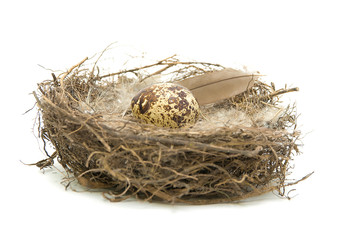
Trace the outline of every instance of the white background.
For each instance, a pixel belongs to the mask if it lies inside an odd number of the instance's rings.
[[[313,238],[342,239],[341,225],[342,205],[342,131],[341,114],[343,37],[342,32],[342,8],[339,1],[214,1],[99,1],[1,1],[0,7],[1,131],[1,156],[0,239],[235,239],[309,239]],[[290,201],[281,199],[271,194],[239,204],[228,204],[205,206],[170,206],[132,201],[111,204],[98,193],[81,193],[65,190],[61,184],[62,176],[53,171],[48,170],[44,173],[35,167],[28,167],[19,162],[32,163],[45,157],[32,129],[35,112],[21,115],[34,105],[34,97],[30,93],[35,90],[36,84],[50,77],[50,73],[37,65],[39,64],[48,68],[65,70],[84,58],[102,50],[109,44],[116,41],[131,45],[149,53],[165,57],[175,53],[197,60],[216,62],[229,67],[233,64],[243,64],[267,74],[267,81],[274,81],[279,88],[286,84],[300,87],[300,92],[290,94],[289,98],[298,103],[299,127],[305,135],[303,153],[295,159],[294,179],[316,171],[309,179],[296,186],[295,197]]]

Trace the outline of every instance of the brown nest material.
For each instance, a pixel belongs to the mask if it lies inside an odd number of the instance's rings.
[[[220,203],[237,201],[272,191],[286,197],[285,187],[300,182],[287,180],[291,167],[290,162],[299,151],[297,142],[301,133],[296,128],[296,115],[294,105],[281,106],[279,98],[282,94],[297,90],[296,88],[275,90],[274,84],[269,85],[257,80],[251,89],[230,99],[202,108],[202,117],[194,127],[183,129],[167,129],[141,123],[133,117],[122,96],[124,91],[141,87],[144,82],[158,81],[162,76],[173,82],[210,71],[222,69],[221,65],[199,62],[183,62],[173,56],[152,64],[105,75],[101,75],[95,63],[93,67],[83,67],[87,58],[64,73],[38,84],[38,91],[34,93],[39,109],[40,117],[39,132],[45,146],[49,141],[56,151],[46,159],[36,163],[39,168],[51,167],[56,159],[67,173],[85,187],[101,189],[105,197],[112,201],[120,201],[133,197],[138,199],[171,203],[204,204]],[[218,123],[217,119],[222,119],[223,114],[229,115],[226,121]],[[268,114],[272,116],[266,120]]]

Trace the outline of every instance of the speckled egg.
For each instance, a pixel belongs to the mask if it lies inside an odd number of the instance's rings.
[[[167,83],[163,83],[159,84],[155,84],[140,91],[131,101],[132,112],[135,117],[141,119],[146,123],[152,124],[163,127],[177,128],[194,125],[200,114],[199,104],[190,91],[186,88],[177,84]]]

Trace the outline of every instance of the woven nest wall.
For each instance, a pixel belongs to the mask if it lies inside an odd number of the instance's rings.
[[[137,90],[154,82],[162,81],[177,82],[183,79],[224,68],[217,64],[198,62],[183,62],[175,56],[145,66],[123,70],[113,73],[102,75],[96,64],[91,67],[83,67],[86,59],[58,76],[52,73],[52,79],[40,83],[34,95],[38,104],[40,116],[39,132],[45,146],[49,142],[53,145],[55,152],[50,155],[46,150],[48,158],[35,164],[41,168],[49,167],[57,162],[80,184],[90,189],[100,189],[105,197],[112,201],[120,201],[133,197],[147,201],[194,204],[207,204],[237,201],[272,191],[285,196],[285,187],[296,183],[287,180],[294,156],[299,153],[298,144],[300,133],[296,128],[296,113],[294,105],[280,106],[280,95],[297,90],[297,88],[276,90],[274,84],[266,84],[258,79],[250,89],[232,98],[201,107],[201,117],[193,127],[176,129],[163,128],[143,123],[133,117],[129,105],[132,96]]]

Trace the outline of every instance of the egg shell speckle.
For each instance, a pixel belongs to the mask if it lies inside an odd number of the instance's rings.
[[[155,84],[142,90],[132,99],[131,104],[133,115],[137,118],[141,119],[146,123],[155,124],[153,125],[164,127],[177,128],[194,125],[200,114],[199,104],[190,91],[186,88],[177,84],[167,83],[160,84]]]

